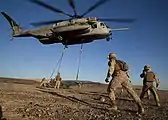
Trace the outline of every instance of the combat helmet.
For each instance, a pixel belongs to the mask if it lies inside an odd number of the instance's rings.
[[[109,59],[116,58],[116,54],[114,53],[109,53],[108,58]]]
[[[60,75],[60,72],[58,70],[57,75]]]
[[[150,70],[151,69],[150,65],[145,65],[144,68],[144,70]]]

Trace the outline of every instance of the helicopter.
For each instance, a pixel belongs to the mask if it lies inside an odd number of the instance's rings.
[[[48,44],[61,43],[66,46],[69,45],[80,44],[93,42],[94,40],[98,40],[105,39],[108,41],[110,40],[112,35],[112,31],[119,30],[126,30],[129,28],[124,28],[112,29],[102,21],[122,22],[126,22],[128,23],[133,22],[136,20],[134,19],[126,19],[114,18],[110,19],[106,18],[88,17],[83,17],[93,10],[99,6],[110,0],[100,0],[93,5],[85,12],[81,15],[77,14],[74,0],[68,0],[68,2],[72,9],[73,9],[74,15],[71,15],[61,10],[43,2],[39,0],[28,0],[31,2],[35,4],[39,5],[55,12],[63,14],[69,17],[68,19],[60,20],[54,20],[41,22],[35,23],[31,23],[31,25],[36,26],[46,25],[50,25],[51,26],[43,27],[38,29],[32,30],[23,30],[7,13],[3,12],[0,13],[9,21],[7,22],[9,22],[13,32],[11,37],[33,37],[37,39],[43,44]]]

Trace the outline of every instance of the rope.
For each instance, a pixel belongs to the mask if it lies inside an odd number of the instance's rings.
[[[58,70],[57,71],[58,73],[62,62],[62,60],[65,50],[66,46],[65,46],[62,52],[62,54],[55,67],[50,77],[50,79],[51,79],[57,67],[58,67]]]
[[[67,46],[65,46],[62,53],[60,60],[60,64],[59,64],[57,72],[58,73],[61,66],[62,60],[66,47]]]
[[[80,67],[81,60],[81,56],[83,47],[83,44],[81,44],[81,47],[79,55],[78,68],[77,70],[76,81],[78,80]]]

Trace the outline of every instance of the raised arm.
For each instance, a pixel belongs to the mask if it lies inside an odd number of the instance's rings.
[[[144,78],[145,74],[146,74],[144,69],[143,71],[140,75],[141,78]]]
[[[106,79],[106,80],[104,81],[109,82],[109,79],[112,75],[114,71],[116,62],[115,60],[112,60],[108,62],[108,66],[109,66]]]

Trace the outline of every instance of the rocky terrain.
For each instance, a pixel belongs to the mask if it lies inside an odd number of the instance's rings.
[[[145,114],[141,117],[136,114],[137,110],[137,106],[132,99],[125,90],[122,94],[120,89],[118,90],[116,95],[117,99],[118,107],[121,112],[115,112],[108,109],[110,106],[110,102],[107,95],[106,91],[107,85],[98,83],[86,82],[80,88],[72,82],[68,82],[64,81],[64,85],[61,89],[57,90],[53,88],[40,88],[39,85],[40,83],[38,81],[28,80],[23,80],[8,78],[0,78],[0,119],[15,120],[141,120],[168,120],[168,91],[158,90],[160,98],[161,107],[156,107],[152,96],[151,100],[145,99],[143,100],[143,104],[145,108]],[[134,87],[134,88],[139,96],[141,88]],[[101,102],[100,98],[104,98],[106,100]]]

